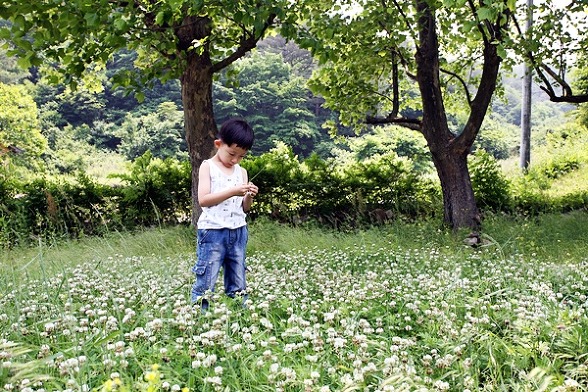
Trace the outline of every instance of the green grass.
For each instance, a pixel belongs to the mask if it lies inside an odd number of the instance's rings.
[[[92,262],[97,263],[112,257],[129,257],[133,256],[146,257],[164,257],[181,254],[190,255],[193,251],[195,244],[192,229],[181,226],[175,227],[147,229],[130,233],[112,232],[103,237],[85,237],[74,240],[59,240],[48,243],[40,241],[36,245],[4,250],[0,270],[5,278],[7,275],[39,277],[39,274],[54,274],[78,264]]]
[[[0,390],[161,391],[187,389],[194,391],[495,391],[587,391],[588,379],[588,232],[588,214],[579,212],[565,215],[544,215],[532,219],[489,216],[484,219],[484,245],[475,249],[462,243],[467,233],[441,230],[439,222],[398,223],[352,232],[336,232],[312,226],[293,228],[258,219],[250,225],[248,276],[250,303],[247,309],[222,294],[222,279],[210,311],[203,314],[189,303],[195,233],[187,227],[161,228],[11,250],[2,255],[0,285]]]
[[[572,159],[578,162],[579,167],[556,178],[546,178],[544,174],[533,173],[541,181],[546,188],[543,192],[546,198],[555,198],[573,194],[578,194],[588,192],[588,154],[586,148],[585,136],[579,138],[566,141],[561,141],[559,147],[549,143],[544,145],[534,146],[530,165],[528,169],[530,173],[536,172],[540,173],[551,166],[555,163]],[[523,174],[519,166],[519,157],[513,157],[500,162],[503,173],[516,184],[522,180]]]

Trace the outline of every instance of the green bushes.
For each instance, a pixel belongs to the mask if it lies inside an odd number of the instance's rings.
[[[363,161],[328,161],[313,155],[301,162],[289,147],[281,144],[266,154],[247,158],[241,163],[248,171],[250,179],[260,188],[250,215],[254,219],[262,216],[294,224],[313,221],[339,228],[357,227],[363,225],[380,224],[392,219],[410,220],[435,216],[443,210],[440,189],[437,180],[413,171],[410,162],[391,153],[382,154]],[[0,247],[9,247],[41,239],[98,235],[115,230],[157,225],[189,223],[191,214],[191,167],[188,161],[160,160],[147,153],[134,161],[125,174],[116,175],[121,184],[113,186],[101,184],[83,173],[70,181],[40,178],[26,182],[18,180],[5,167],[0,175]],[[524,175],[507,179],[493,157],[483,152],[476,152],[470,161],[470,173],[477,202],[482,212],[503,212],[524,215],[588,209],[588,189],[552,195],[548,190],[554,182],[571,175],[585,164],[582,160],[571,156],[545,161]]]
[[[534,166],[524,175],[514,182],[511,191],[515,212],[525,215],[534,215],[551,212],[566,212],[574,210],[588,210],[588,188],[578,187],[579,183],[586,183],[579,171],[586,163],[586,159],[574,153],[554,155],[551,159],[545,159]],[[567,185],[557,187],[559,182],[568,178]]]
[[[162,160],[154,158],[149,151],[142,156],[136,159],[130,168],[129,173],[115,176],[122,180],[125,185],[120,188],[119,215],[125,227],[137,226],[147,226],[158,224],[178,223],[189,220],[190,216],[191,196],[191,164],[186,161],[181,162],[171,159]]]
[[[83,174],[72,180],[39,178],[27,183],[21,183],[8,176],[0,176],[0,247],[6,247],[29,243],[39,238],[79,237],[86,235],[100,235],[112,230],[131,229],[141,226],[174,223],[189,220],[191,203],[190,196],[190,165],[172,160],[155,159],[148,153],[135,161],[129,169],[129,174],[117,176],[122,180],[122,185],[116,186],[100,184]]]
[[[189,162],[155,159],[148,152],[131,164],[127,174],[115,175],[123,182],[119,186],[101,185],[82,173],[73,181],[42,178],[26,183],[18,183],[5,180],[0,183],[0,245],[5,247],[28,242],[39,237],[49,237],[95,235],[114,230],[156,225],[189,222],[191,205],[190,194],[191,168]],[[340,165],[312,156],[301,163],[291,149],[282,144],[268,153],[244,161],[243,165],[260,190],[251,212],[251,217],[268,216],[281,221],[295,223],[312,220],[335,226],[356,226],[367,223],[381,223],[385,220],[399,217],[412,218],[431,215],[438,210],[440,199],[438,188],[435,184],[416,175],[405,162],[388,155],[353,164]]]
[[[472,155],[469,166],[472,184],[477,203],[481,210],[500,211],[510,211],[512,207],[511,193],[510,191],[511,185],[502,172],[496,160],[488,153],[483,150],[478,150]]]
[[[556,181],[580,169],[584,163],[581,158],[574,154],[564,155],[556,155],[550,159],[546,159],[534,166],[526,173],[511,178],[507,178],[494,158],[484,151],[478,150],[472,157],[469,165],[473,188],[479,208],[483,211],[513,213],[523,215],[537,215],[542,213],[563,212],[588,209],[588,190],[567,188],[565,193],[557,194],[550,191]]]
[[[343,225],[352,226],[399,217],[431,216],[440,197],[438,189],[429,181],[414,173],[406,162],[390,155],[383,155],[361,162],[342,164],[336,162],[323,160],[314,154],[302,162],[298,161],[290,148],[282,144],[273,149],[268,153],[244,161],[243,165],[251,176],[260,175],[252,180],[261,188],[251,212],[255,215],[269,215],[278,220],[295,223],[307,220],[313,220],[339,227]],[[373,215],[378,210],[378,217]]]

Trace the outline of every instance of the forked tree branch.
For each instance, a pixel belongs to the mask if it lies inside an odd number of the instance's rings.
[[[530,50],[524,54],[543,84],[539,86],[549,97],[552,102],[579,103],[584,103],[588,102],[588,94],[581,94],[577,95],[573,93],[571,86],[565,81],[565,76],[561,76],[550,67],[542,62],[538,61]],[[557,94],[552,82],[545,74],[546,73],[564,90],[562,95]],[[512,15],[515,26],[520,36],[524,36],[521,28],[515,16]]]

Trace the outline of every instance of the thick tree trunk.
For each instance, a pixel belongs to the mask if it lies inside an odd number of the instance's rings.
[[[440,181],[443,195],[444,213],[444,221],[453,228],[470,228],[477,231],[480,227],[480,217],[478,208],[475,200],[472,186],[467,164],[467,154],[446,153],[433,153],[433,159]]]
[[[214,146],[213,142],[217,131],[217,126],[213,114],[212,88],[213,76],[210,61],[204,56],[189,55],[186,69],[181,77],[182,93],[182,100],[184,108],[185,133],[192,170],[192,183],[191,187],[192,203],[192,222],[195,226],[201,211],[198,201],[198,172],[202,161],[211,157],[214,151]]]
[[[181,77],[182,93],[182,100],[184,108],[185,133],[192,170],[192,183],[191,187],[192,203],[192,224],[196,225],[201,209],[198,202],[198,172],[202,161],[211,157],[214,151],[214,146],[213,142],[217,132],[217,127],[214,117],[212,94],[213,75],[227,67],[253,49],[269,27],[273,25],[276,14],[269,14],[261,27],[257,26],[249,31],[244,31],[235,50],[222,60],[212,64],[209,38],[212,34],[213,22],[208,16],[187,16],[175,31],[178,41],[178,51],[183,53],[186,58],[186,67]],[[193,46],[196,41],[207,42],[198,47]]]
[[[198,173],[202,161],[211,157],[214,150],[214,140],[217,130],[213,109],[212,88],[214,71],[209,49],[207,45],[199,49],[193,48],[194,41],[205,39],[210,36],[212,29],[212,22],[207,16],[188,16],[182,21],[182,25],[175,31],[178,41],[178,51],[184,53],[186,62],[184,70],[180,78],[181,84],[185,134],[191,165],[191,174],[192,224],[196,225],[201,209],[198,202]]]
[[[470,103],[470,115],[461,133],[454,133],[449,128],[443,100],[443,92],[440,81],[439,48],[434,11],[426,0],[416,0],[419,13],[419,45],[416,53],[417,77],[423,105],[423,116],[421,130],[429,146],[442,188],[444,205],[444,222],[454,229],[463,228],[480,229],[480,216],[475,199],[467,165],[467,157],[481,126],[495,89],[501,59],[498,55],[496,46],[491,39],[501,40],[501,26],[487,25],[493,35],[492,39],[484,38],[484,58],[482,74],[475,98]]]

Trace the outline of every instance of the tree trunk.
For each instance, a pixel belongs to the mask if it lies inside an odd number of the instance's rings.
[[[531,146],[530,142],[531,138],[531,131],[532,79],[532,67],[526,62],[524,66],[523,91],[523,95],[521,113],[521,135],[520,158],[520,168],[525,172],[527,171],[530,164],[531,155],[530,154]],[[532,9],[533,5],[533,0],[527,0],[527,12],[526,31],[528,36],[532,27],[533,21],[533,13]]]
[[[444,221],[454,229],[461,228],[470,228],[477,231],[480,227],[480,217],[474,194],[467,164],[467,153],[462,153],[448,152],[440,153],[432,152],[433,160],[439,177],[443,195],[444,213]]]
[[[423,116],[421,130],[429,146],[442,188],[444,207],[444,222],[454,229],[469,228],[476,230],[480,229],[480,218],[467,165],[467,157],[481,126],[495,89],[501,60],[497,53],[496,45],[489,39],[484,39],[484,58],[482,74],[475,98],[470,103],[470,115],[461,133],[453,133],[449,128],[443,100],[443,92],[440,81],[439,46],[434,13],[427,0],[417,0],[419,35],[419,45],[416,52],[417,76],[423,107]],[[500,26],[490,26],[496,40],[501,40]]]
[[[192,198],[192,224],[196,225],[201,209],[198,202],[198,174],[201,163],[212,156],[214,151],[213,141],[216,136],[217,128],[213,113],[212,87],[213,77],[210,60],[205,56],[198,56],[194,54],[189,54],[187,66],[181,78],[182,92],[182,99],[184,111],[185,132],[192,172],[191,194]]]

